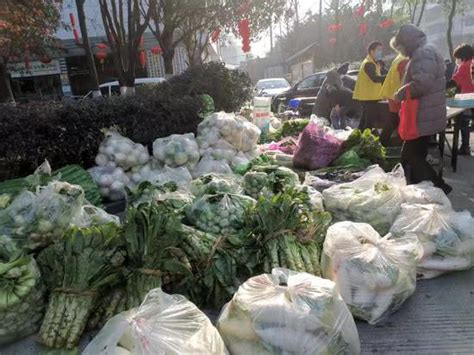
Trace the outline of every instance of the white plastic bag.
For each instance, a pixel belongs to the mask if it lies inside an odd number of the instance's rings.
[[[123,347],[133,355],[172,355],[191,354],[224,355],[227,351],[221,337],[208,318],[196,306],[181,295],[168,295],[157,288],[148,293],[144,301],[139,307],[120,314],[110,319],[83,352],[83,355],[121,355],[126,353],[117,351],[117,346]]]
[[[468,211],[460,212],[455,212],[451,208],[436,204],[416,205],[403,204],[401,213],[392,226],[391,231],[395,236],[400,237],[412,233],[416,235],[423,247],[423,256],[418,265],[418,275],[422,278],[432,278],[448,272],[469,269],[473,266],[474,260],[474,219]]]
[[[417,262],[421,255],[421,247],[414,235],[408,235],[402,238],[394,238],[389,234],[382,238],[370,225],[363,223],[346,222],[337,223],[329,227],[324,244],[321,264],[324,277],[334,281],[338,290],[354,316],[373,324],[377,323],[390,313],[395,311],[414,293],[416,284],[416,270]]]
[[[81,207],[81,214],[76,215],[72,221],[73,225],[83,228],[111,223],[115,223],[116,225],[120,225],[120,220],[118,216],[112,215],[108,213],[104,210],[100,208],[93,205],[85,205]]]
[[[121,200],[125,198],[127,194],[126,193],[125,187],[129,184],[130,180],[129,178],[122,168],[118,167],[101,166],[97,166],[87,170],[100,189],[101,196],[105,197],[113,201]]]
[[[347,220],[351,221],[368,223],[377,230],[380,234],[385,235],[389,230],[393,222],[399,213],[401,205],[403,201],[401,192],[401,188],[406,186],[406,182],[403,170],[401,166],[397,166],[392,173],[386,173],[378,166],[374,166],[359,178],[351,182],[340,184],[330,187],[322,192],[326,209],[333,213],[336,220],[341,221]]]
[[[197,178],[203,175],[211,173],[228,174],[233,174],[232,170],[226,160],[217,160],[210,156],[204,156],[192,171],[193,178]]]
[[[164,165],[164,168],[160,170],[153,181],[150,182],[160,185],[164,184],[168,182],[175,182],[179,188],[183,189],[187,189],[193,178],[191,174],[187,168],[183,166],[182,167],[172,168]]]
[[[188,168],[192,168],[199,161],[199,149],[193,133],[186,134],[175,134],[168,136],[170,137],[156,139],[153,144],[153,154],[156,159],[162,163],[172,167],[186,166]]]
[[[402,196],[404,203],[413,204],[437,204],[448,207],[451,207],[451,203],[449,199],[444,192],[444,191],[434,186],[431,181],[423,181],[422,183],[404,186],[401,189]]]
[[[157,180],[158,176],[163,168],[163,165],[155,159],[150,159],[149,162],[144,165],[134,167],[126,173],[130,180],[127,185],[131,188],[135,187],[142,182],[147,181],[153,182]]]
[[[124,137],[114,130],[110,129],[105,132],[105,137],[99,148],[99,153],[96,157],[96,163],[98,166],[121,167],[126,170],[134,166],[145,164],[149,158],[149,154],[147,148],[140,144],[134,142],[128,138]]]
[[[274,354],[360,354],[360,345],[357,329],[349,310],[336,290],[334,282],[305,273],[297,273],[283,268],[274,268],[271,274],[264,274],[250,278],[240,287],[231,300],[224,308],[218,320],[217,326],[229,350],[232,355],[251,354],[267,355]]]

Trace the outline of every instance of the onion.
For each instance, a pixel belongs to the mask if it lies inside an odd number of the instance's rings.
[[[107,164],[108,160],[106,155],[102,154],[98,154],[95,159],[96,164],[100,166],[105,166]]]

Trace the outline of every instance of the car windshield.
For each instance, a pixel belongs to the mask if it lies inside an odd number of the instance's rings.
[[[284,79],[277,79],[273,80],[267,80],[258,82],[256,86],[257,90],[268,89],[286,88],[289,87],[289,83]]]

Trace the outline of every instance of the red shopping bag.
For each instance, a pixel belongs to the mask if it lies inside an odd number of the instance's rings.
[[[406,91],[406,99],[402,101],[401,105],[400,114],[400,122],[398,130],[401,139],[405,141],[413,140],[419,137],[417,122],[417,115],[419,104],[419,100],[411,98],[411,91],[410,86],[407,86]]]

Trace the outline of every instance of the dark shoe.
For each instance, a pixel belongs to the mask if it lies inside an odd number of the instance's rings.
[[[460,155],[467,156],[471,156],[471,150],[470,146],[461,146],[461,148],[459,150],[458,154]]]
[[[445,183],[444,183],[440,186],[439,186],[444,192],[447,195],[452,192],[453,188],[449,185]]]

